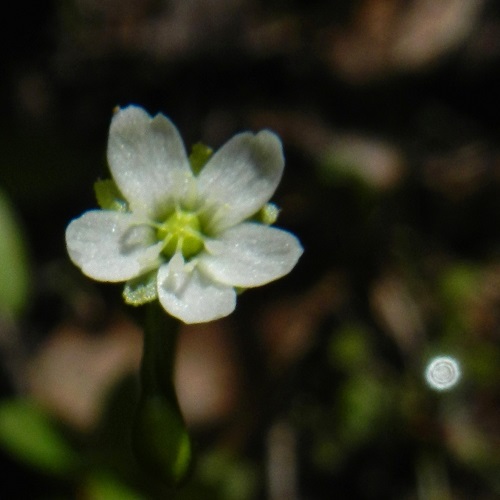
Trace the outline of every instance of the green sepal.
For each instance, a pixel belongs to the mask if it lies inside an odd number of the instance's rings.
[[[209,147],[200,142],[193,145],[189,156],[189,160],[192,171],[197,176],[213,154],[213,150]]]
[[[103,180],[97,180],[94,184],[94,190],[98,204],[103,210],[112,210],[120,212],[127,212],[129,207],[122,194],[113,180],[109,179],[105,179]]]
[[[271,225],[275,223],[278,217],[280,210],[278,206],[272,203],[266,203],[255,215],[252,219],[257,221],[265,225]]]
[[[139,306],[153,301],[157,299],[157,271],[155,270],[126,282],[123,292],[123,297],[126,303],[130,305]]]

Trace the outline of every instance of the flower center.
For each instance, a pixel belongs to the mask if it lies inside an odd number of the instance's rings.
[[[157,231],[157,238],[164,241],[163,254],[170,258],[178,251],[182,252],[183,257],[187,259],[199,253],[203,247],[203,237],[201,233],[201,226],[197,215],[193,213],[177,209],[165,222],[158,226]]]

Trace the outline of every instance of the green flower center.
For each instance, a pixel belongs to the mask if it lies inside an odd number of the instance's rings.
[[[203,247],[203,237],[201,233],[201,226],[198,217],[195,213],[184,211],[177,209],[173,214],[168,217],[164,223],[160,224],[157,228],[157,239],[164,242],[163,254],[170,258],[177,252],[180,251],[185,259],[189,259],[199,253]]]

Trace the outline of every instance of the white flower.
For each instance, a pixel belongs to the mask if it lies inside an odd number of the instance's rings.
[[[91,210],[71,222],[66,231],[66,242],[70,258],[87,276],[100,281],[125,282],[146,276],[155,276],[153,298],[157,297],[167,312],[187,323],[196,323],[210,321],[230,314],[236,306],[236,288],[247,288],[259,286],[286,275],[296,264],[303,250],[295,236],[285,231],[250,220],[269,200],[279,184],[284,166],[281,142],[271,131],[238,134],[212,155],[197,176],[193,172],[180,135],[170,120],[160,113],[152,118],[140,107],[130,106],[116,112],[111,122],[107,155],[112,176],[125,201],[123,210]]]

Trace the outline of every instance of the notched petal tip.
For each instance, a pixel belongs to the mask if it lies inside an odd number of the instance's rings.
[[[279,136],[274,132],[268,129],[264,129],[255,134],[255,140],[258,142],[259,146],[269,152],[267,153],[278,155],[282,159],[284,164],[284,158],[283,147],[282,142]]]
[[[152,118],[146,110],[139,106],[133,104],[123,107],[116,106],[113,110],[113,114],[111,122],[111,129],[115,130],[120,127],[126,126],[130,126],[130,124],[145,123],[149,122]]]
[[[173,122],[166,116],[163,113],[159,112],[155,115],[151,115],[143,108],[135,104],[131,104],[124,107],[114,107],[111,127],[113,132],[117,132],[119,127],[123,127],[125,128],[137,126],[152,126],[159,129],[160,133],[171,134],[175,131],[178,134],[177,128]]]
[[[264,130],[257,133],[245,132],[236,135],[225,144],[212,156],[199,175],[198,184],[200,194],[206,201],[212,212],[209,223],[209,230],[211,234],[215,234],[239,223],[255,214],[258,210],[268,202],[274,193],[281,179],[285,163],[281,141],[276,134],[268,130]]]
[[[108,162],[113,179],[129,204],[132,211],[141,210],[154,219],[160,217],[174,205],[177,200],[184,197],[192,175],[184,145],[176,126],[164,115],[159,113],[152,117],[143,109],[134,105],[119,110],[113,117],[110,128],[107,151]]]
[[[249,132],[245,132],[235,135],[227,144],[234,142],[237,147],[233,153],[236,156],[247,157],[263,170],[279,171],[281,176],[285,161],[282,142],[278,135],[274,132],[268,129],[264,129],[256,133]]]

